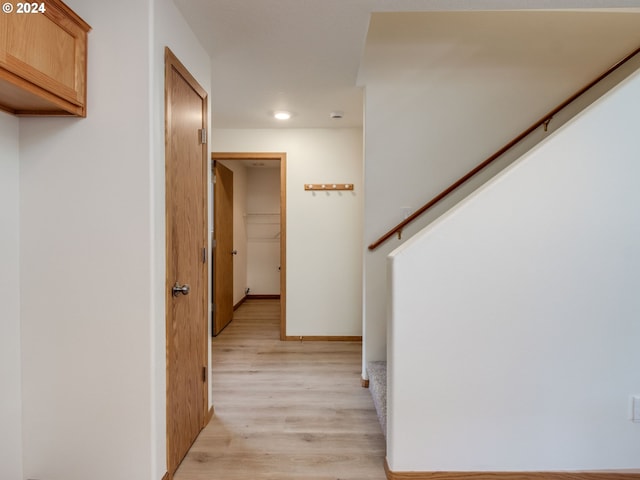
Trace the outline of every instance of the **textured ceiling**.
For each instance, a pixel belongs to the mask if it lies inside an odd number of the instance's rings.
[[[463,10],[547,9],[640,7],[640,1],[583,0],[255,0],[174,0],[212,59],[212,92],[213,128],[342,127],[362,126],[363,93],[357,84],[371,13],[378,12],[458,11]],[[275,110],[287,110],[293,113],[292,119],[286,122],[277,121],[271,116]],[[330,119],[331,111],[344,111],[343,119]],[[439,59],[438,68],[448,68],[446,59]],[[545,39],[531,38],[532,45]],[[461,26],[452,24],[448,32]]]

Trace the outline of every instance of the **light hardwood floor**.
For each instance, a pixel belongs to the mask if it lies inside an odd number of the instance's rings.
[[[213,399],[215,410],[214,418],[199,436],[174,477],[175,480],[261,479],[296,480],[384,480],[384,441],[369,392],[360,386],[361,344],[353,342],[281,342],[279,338],[279,302],[275,300],[248,300],[236,311],[233,322],[213,341]]]

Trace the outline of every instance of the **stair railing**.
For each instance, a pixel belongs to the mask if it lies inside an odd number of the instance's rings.
[[[521,133],[485,160],[448,187],[434,197],[408,217],[367,247],[373,251],[396,233],[400,239],[403,229],[410,224],[454,191],[492,163],[516,145],[541,126],[544,126],[545,131],[554,116],[581,96],[597,84],[606,78],[640,53],[640,47],[639,47],[612,66],[606,71],[572,95],[534,123]]]

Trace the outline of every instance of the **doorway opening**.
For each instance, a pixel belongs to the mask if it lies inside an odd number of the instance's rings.
[[[247,193],[254,196],[243,205],[233,205],[233,184],[238,182],[213,176],[214,221],[212,262],[213,268],[212,296],[214,304],[212,321],[214,335],[218,334],[230,320],[233,313],[233,306],[237,306],[247,298],[280,298],[280,340],[286,340],[286,153],[257,152],[215,152],[211,155],[214,165],[214,176],[217,169],[222,172],[220,177],[228,176],[223,169],[232,170],[252,178],[252,185],[259,183],[260,187],[247,189]],[[236,238],[228,239],[229,228],[237,232]],[[273,195],[274,181],[279,191]],[[243,194],[236,191],[236,197]],[[227,202],[231,198],[231,206]]]

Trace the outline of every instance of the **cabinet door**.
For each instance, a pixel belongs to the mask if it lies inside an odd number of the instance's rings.
[[[0,103],[4,108],[17,114],[68,114],[85,116],[86,92],[86,52],[87,33],[90,27],[61,2],[49,0],[45,4],[46,12],[0,14]]]

